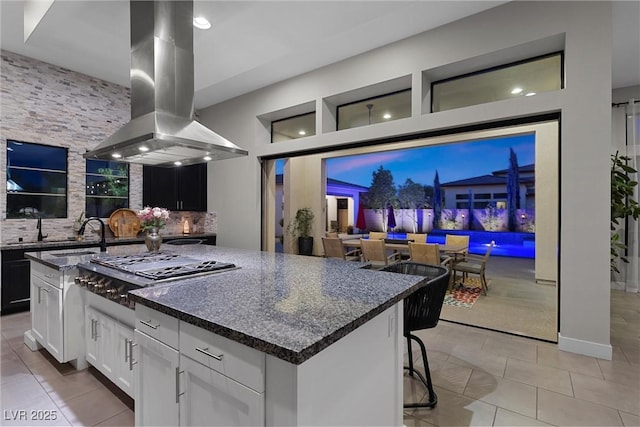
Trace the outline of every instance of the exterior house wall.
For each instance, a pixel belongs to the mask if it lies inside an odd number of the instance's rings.
[[[561,349],[607,358],[611,358],[609,294],[609,158],[611,119],[611,4],[606,2],[511,2],[495,8],[230,100],[203,110],[200,116],[204,123],[250,152],[248,157],[219,162],[209,170],[209,210],[217,210],[219,226],[218,239],[221,245],[260,249],[261,187],[260,157],[286,157],[287,153],[439,130],[556,112],[562,115],[560,168],[550,169],[551,176],[560,171],[560,247],[548,255],[561,260],[559,284],[560,321],[559,344]],[[559,36],[564,40],[566,84],[564,90],[430,114],[424,106],[429,83],[422,72],[448,66],[453,71],[462,62],[501,52],[512,52],[529,43]],[[326,111],[323,98],[406,75],[412,75],[412,114],[410,118],[337,132],[326,132],[321,128],[316,136],[274,144],[269,143],[268,128],[256,117],[315,100],[317,115]],[[298,195],[306,202],[311,199],[317,212],[324,212],[318,182],[320,168],[301,169],[297,185],[314,184],[305,195],[294,191],[288,207],[295,209]],[[321,115],[317,120],[324,123]]]

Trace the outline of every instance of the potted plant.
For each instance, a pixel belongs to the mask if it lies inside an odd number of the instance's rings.
[[[620,224],[618,220],[623,220],[628,217],[630,217],[636,220],[640,217],[640,206],[637,201],[632,198],[634,191],[634,187],[639,184],[628,176],[638,171],[626,164],[630,159],[629,157],[621,156],[616,151],[616,155],[611,155],[611,168],[611,252],[610,269],[618,274],[620,272],[617,266],[618,258],[624,262],[630,262],[621,254],[626,249],[626,245],[621,241],[617,229]]]
[[[302,208],[298,209],[294,218],[287,228],[293,237],[298,237],[298,253],[302,255],[312,255],[313,249],[313,238],[311,234],[314,217],[313,211],[309,208]]]

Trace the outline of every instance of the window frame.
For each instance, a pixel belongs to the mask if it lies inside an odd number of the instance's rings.
[[[412,109],[411,96],[412,89],[410,86],[409,88],[397,90],[395,91],[382,94],[341,104],[336,106],[336,111],[335,115],[336,119],[336,131],[341,131],[366,126],[373,124],[390,122],[391,121],[398,120],[411,117],[413,113]],[[340,109],[352,105],[383,98],[399,94],[405,92],[409,92],[409,116],[405,117],[401,117],[390,120],[383,122],[369,123],[371,124],[348,128],[340,129]]]
[[[115,209],[124,208],[129,208],[130,204],[130,166],[127,162],[123,162],[107,160],[107,164],[114,164],[126,166],[126,176],[121,177],[127,179],[126,196],[105,196],[88,194],[88,181],[90,177],[103,177],[107,178],[114,175],[102,174],[94,172],[89,172],[89,166],[90,162],[105,162],[105,160],[86,159],[85,164],[85,204],[84,209],[87,214],[89,211],[89,200],[93,199],[108,200],[125,200],[124,205]],[[88,214],[86,216],[94,216]]]
[[[10,196],[15,195],[20,195],[28,197],[59,197],[64,199],[64,210],[60,216],[43,216],[43,212],[39,212],[37,216],[47,218],[68,218],[68,202],[69,184],[68,180],[69,154],[69,148],[35,142],[21,141],[14,139],[6,139],[6,170],[5,175],[8,181],[8,176],[11,169],[25,170],[43,173],[59,173],[64,175],[64,193],[31,192],[21,191],[10,191],[5,187],[6,213],[6,219],[21,219],[30,218],[30,216],[14,216],[10,215]],[[19,166],[10,166],[10,143],[27,144],[27,145],[45,147],[54,150],[59,150],[64,153],[64,169],[55,169],[39,167]],[[21,206],[18,210],[26,208],[26,206]]]
[[[271,144],[289,141],[308,137],[317,135],[316,122],[317,117],[316,115],[316,111],[311,111],[306,113],[302,113],[280,119],[270,121],[270,142]],[[297,137],[284,141],[274,141],[274,124],[281,122],[298,118],[306,116],[311,116],[309,115],[314,115],[314,134],[309,134],[301,135]]]
[[[480,70],[462,74],[431,82],[430,87],[431,100],[430,105],[430,113],[442,112],[465,107],[459,107],[451,109],[434,111],[434,86],[440,84],[452,81],[489,73],[524,64],[560,55],[560,90],[565,89],[565,55],[564,50],[560,50],[549,53],[528,58],[503,64]],[[468,106],[477,105],[481,105],[485,103],[478,104],[472,104]]]

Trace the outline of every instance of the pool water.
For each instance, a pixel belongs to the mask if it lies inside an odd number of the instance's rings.
[[[465,231],[464,233],[456,233],[470,236],[469,252],[473,254],[484,255],[490,242],[494,240],[495,244],[490,256],[496,256],[526,258],[535,259],[535,242],[533,233],[482,232]],[[432,243],[445,244],[445,230],[441,232],[428,233],[427,242]],[[388,233],[388,238],[399,239],[406,239],[406,233]]]

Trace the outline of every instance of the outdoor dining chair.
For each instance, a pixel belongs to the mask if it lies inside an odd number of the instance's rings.
[[[405,261],[383,268],[382,271],[423,276],[427,278],[426,283],[415,292],[404,299],[403,328],[403,334],[407,341],[408,363],[404,368],[411,377],[417,376],[428,390],[428,402],[404,403],[404,408],[410,408],[425,407],[432,408],[437,405],[438,400],[432,383],[425,344],[420,338],[411,332],[420,330],[434,328],[438,323],[449,281],[450,273],[443,267]],[[420,347],[424,368],[425,376],[415,368],[411,343],[413,339]]]
[[[338,232],[326,232],[325,235],[325,237],[330,238],[339,238],[339,236]]]
[[[445,234],[445,246],[457,246],[466,248],[461,253],[466,260],[466,256],[467,258],[469,247],[469,243],[470,237],[467,235]]]
[[[385,232],[370,232],[369,235],[369,239],[372,240],[382,240],[387,238],[387,233]]]
[[[406,239],[412,241],[416,243],[427,243],[427,234],[425,233],[407,233]]]
[[[360,261],[360,250],[354,249],[348,252],[345,252],[343,244],[341,238],[336,238],[322,237],[322,241],[325,255],[325,257],[330,258],[339,258],[344,260],[353,261]]]
[[[452,270],[453,262],[453,258],[445,255],[441,255],[438,244],[418,243],[409,242],[409,247],[410,261],[432,265],[439,265],[447,268],[450,273]]]
[[[466,260],[453,264],[453,275],[455,276],[456,272],[460,272],[463,273],[463,284],[469,273],[470,274],[475,274],[479,276],[483,293],[485,295],[487,294],[488,286],[485,274],[486,266],[487,263],[492,250],[495,245],[493,240],[488,246],[486,251],[483,256],[471,254],[468,255]]]
[[[370,262],[373,267],[384,267],[394,263],[400,261],[400,255],[398,252],[394,252],[388,255],[386,252],[385,242],[384,240],[360,239],[361,244],[362,258],[364,262]]]

